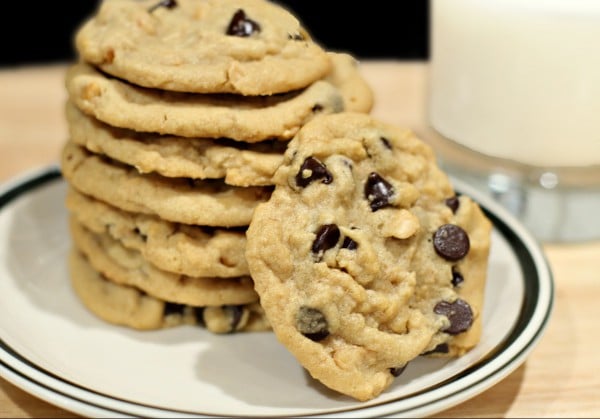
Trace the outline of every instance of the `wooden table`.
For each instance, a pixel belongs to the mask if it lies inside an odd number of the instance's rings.
[[[502,381],[481,394],[438,415],[444,417],[600,417],[600,325],[600,241],[579,244],[545,244],[544,248],[554,274],[556,287],[556,298],[553,316],[543,337],[524,364]],[[0,183],[26,170],[57,161],[60,147],[66,138],[67,129],[63,116],[63,104],[66,97],[63,82],[64,65],[54,65],[44,67],[7,69],[0,71]],[[424,119],[427,78],[427,62],[366,61],[361,64],[364,74],[373,87],[376,97],[375,116],[392,123],[411,127],[426,141],[434,138]],[[38,399],[0,378],[0,417],[77,417]]]

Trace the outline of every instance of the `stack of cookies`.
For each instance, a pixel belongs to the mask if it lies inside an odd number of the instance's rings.
[[[369,115],[374,99],[352,56],[322,49],[289,11],[267,0],[104,0],[95,14],[79,28],[75,38],[80,60],[68,69],[66,115],[71,136],[63,150],[61,169],[69,187],[66,202],[74,247],[70,257],[71,281],[83,304],[105,321],[138,329],[157,329],[184,324],[202,325],[214,333],[270,330],[310,374],[328,387],[361,401],[379,396],[417,356],[461,356],[480,342],[483,304],[492,225],[474,200],[456,193],[447,175],[438,168],[433,150],[410,131],[378,121]]]
[[[69,187],[66,201],[74,247],[70,257],[71,280],[78,297],[91,311],[108,322],[138,329],[156,329],[184,324],[201,324],[214,333],[266,330],[271,328],[255,290],[246,259],[246,232],[257,205],[268,200],[274,189],[274,176],[289,142],[307,122],[320,115],[350,111],[368,114],[373,102],[372,93],[349,54],[327,51],[318,45],[289,11],[267,0],[103,0],[95,14],[79,28],[74,39],[80,60],[69,68],[65,80],[68,96],[66,111],[70,137],[62,152],[61,169]]]

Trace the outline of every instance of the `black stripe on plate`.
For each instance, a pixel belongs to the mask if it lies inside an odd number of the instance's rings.
[[[58,168],[54,167],[50,167],[43,173],[21,183],[15,187],[10,189],[1,195],[0,196],[0,208],[4,207],[7,204],[21,195],[49,182],[61,177],[61,174]]]
[[[0,366],[15,376],[30,383],[32,385],[38,388],[43,389],[54,395],[60,396],[63,400],[69,400],[107,412],[109,412],[120,417],[131,416],[130,414],[125,412],[107,408],[103,406],[93,403],[87,400],[82,400],[71,395],[59,391],[55,388],[46,385],[35,380],[19,371],[2,361],[0,361]],[[45,399],[40,396],[35,396],[45,400],[49,403],[56,404],[48,398]],[[69,410],[68,406],[61,406],[60,407],[66,410]]]

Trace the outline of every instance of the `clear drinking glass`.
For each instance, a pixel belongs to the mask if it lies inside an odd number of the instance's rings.
[[[429,71],[428,122],[437,134],[432,140],[440,157],[440,165],[449,173],[463,179],[496,198],[521,219],[539,240],[549,242],[571,242],[600,238],[600,0],[431,0],[430,66]]]

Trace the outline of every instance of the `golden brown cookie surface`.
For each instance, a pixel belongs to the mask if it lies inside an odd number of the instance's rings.
[[[76,33],[76,47],[83,59],[101,68],[108,73],[141,86],[177,91],[203,93],[233,93],[247,95],[269,95],[303,88],[322,77],[329,71],[331,64],[326,52],[312,40],[296,18],[280,5],[265,0],[179,0],[167,2],[156,0],[103,0],[95,14]]]

